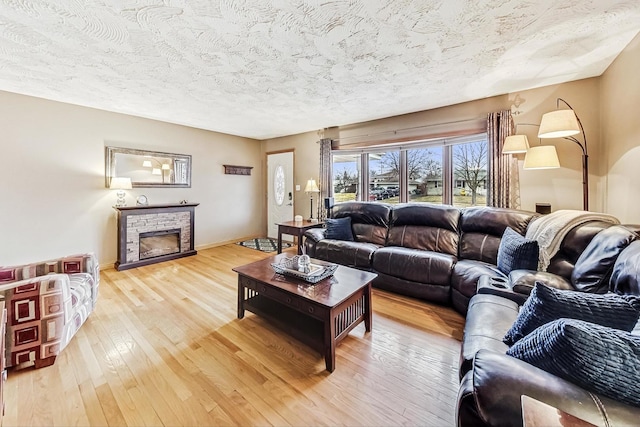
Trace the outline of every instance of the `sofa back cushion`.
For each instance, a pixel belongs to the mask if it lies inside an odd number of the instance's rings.
[[[640,295],[640,240],[636,240],[630,244],[627,248],[622,251],[615,262],[610,281],[610,290],[619,294],[627,294]]]
[[[354,241],[359,242],[365,242],[383,246],[386,242],[390,220],[391,206],[386,204],[369,202],[345,202],[334,205],[332,218],[338,218],[351,217],[351,226],[353,233]]]
[[[462,209],[460,226],[461,232],[461,238],[459,248],[459,259],[469,259],[486,262],[492,264],[497,264],[497,256],[501,238],[506,228],[509,227],[521,235],[525,235],[529,222],[536,217],[536,213],[511,209],[491,207],[474,207]]]
[[[438,252],[457,256],[459,239],[459,223],[460,213],[459,209],[451,206],[422,203],[418,204],[403,204],[394,206],[391,212],[391,222],[386,246],[394,246]]]
[[[568,232],[561,243],[558,252],[552,257],[546,271],[562,277],[569,282],[571,281],[571,276],[576,262],[590,242],[598,233],[612,225],[610,222],[594,220],[578,225]]]
[[[609,291],[609,281],[615,262],[622,251],[632,242],[637,240],[638,236],[635,232],[621,225],[614,225],[599,232],[591,241],[580,256],[576,262],[571,277],[571,281],[575,289],[583,292],[604,293]]]

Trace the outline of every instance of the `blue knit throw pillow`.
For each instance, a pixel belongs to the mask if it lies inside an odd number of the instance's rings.
[[[507,351],[508,355],[515,357],[566,380],[572,382],[589,391],[598,393],[616,400],[636,406],[640,406],[640,337],[626,332],[578,320],[562,318],[542,326],[519,341]]]
[[[537,270],[539,254],[539,246],[537,241],[528,239],[518,233],[509,227],[507,227],[504,232],[499,247],[497,257],[497,265],[499,270],[507,275],[513,270],[522,269],[533,270]]]
[[[507,332],[503,340],[508,345],[512,345],[525,336],[540,326],[560,318],[572,318],[626,331],[631,331],[637,322],[640,315],[640,297],[633,295],[620,295],[612,293],[602,294],[594,294],[575,291],[554,289],[537,281],[530,295],[521,308],[517,318],[512,326]]]
[[[351,217],[344,217],[342,218],[332,219],[330,218],[326,219],[325,224],[326,231],[325,232],[325,236],[327,239],[331,239],[349,241],[354,241],[353,234],[351,227]]]

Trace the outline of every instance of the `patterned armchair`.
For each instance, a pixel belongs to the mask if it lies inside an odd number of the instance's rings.
[[[48,261],[13,267],[0,267],[0,298],[4,299],[7,310],[6,345],[7,367],[14,366],[24,367],[33,365],[37,368],[52,365],[59,353],[63,350],[94,308],[97,300],[99,281],[99,267],[96,257],[92,254],[80,254]]]

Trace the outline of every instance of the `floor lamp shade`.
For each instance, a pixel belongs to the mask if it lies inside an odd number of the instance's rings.
[[[555,146],[540,145],[540,146],[531,147],[527,152],[524,160],[523,169],[548,169],[559,168],[560,165]]]
[[[538,138],[563,138],[581,133],[581,129],[574,111],[570,109],[566,109],[564,110],[557,110],[545,113],[542,117],[538,134]]]
[[[511,135],[506,137],[502,150],[502,154],[509,154],[526,153],[529,148],[528,140],[526,135]]]

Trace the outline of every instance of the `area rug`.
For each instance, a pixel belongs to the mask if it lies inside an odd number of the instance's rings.
[[[239,242],[236,244],[249,248],[259,250],[265,252],[273,252],[277,250],[277,239],[269,238],[256,238]],[[282,248],[285,249],[290,247],[293,245],[290,243],[282,241]]]

